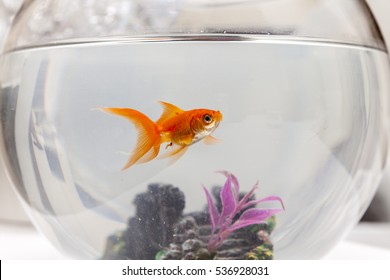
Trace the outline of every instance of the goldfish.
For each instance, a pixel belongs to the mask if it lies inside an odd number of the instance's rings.
[[[146,163],[156,158],[160,151],[160,147],[163,143],[167,143],[166,149],[171,148],[171,150],[161,158],[171,157],[172,161],[176,161],[187,151],[188,147],[202,140],[207,144],[213,144],[219,142],[219,139],[215,138],[211,135],[219,125],[222,119],[222,115],[220,111],[205,109],[194,109],[185,111],[174,105],[163,101],[159,101],[163,108],[163,112],[158,120],[154,122],[147,116],[141,112],[130,108],[101,108],[103,111],[126,118],[133,123],[138,133],[136,145],[128,161],[125,165],[122,170],[128,169],[135,164]]]

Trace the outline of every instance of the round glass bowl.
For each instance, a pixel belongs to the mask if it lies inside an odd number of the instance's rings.
[[[295,259],[320,258],[337,243],[360,218],[375,193],[386,161],[388,120],[389,67],[386,47],[374,19],[364,1],[295,0],[241,1],[173,0],[41,1],[26,1],[16,17],[8,37],[1,65],[1,143],[7,170],[34,223],[56,246],[78,258],[163,259],[169,258],[200,259]],[[258,188],[251,190],[258,180]],[[131,108],[125,110],[106,108]]]

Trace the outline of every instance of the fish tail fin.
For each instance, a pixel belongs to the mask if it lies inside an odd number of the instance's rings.
[[[123,170],[130,168],[133,165],[137,163],[144,163],[153,160],[158,154],[160,149],[161,139],[160,134],[158,130],[158,126],[148,117],[144,114],[136,110],[128,108],[102,108],[103,111],[107,112],[124,117],[131,121],[134,125],[138,131],[138,135],[136,145],[128,161],[122,169]]]

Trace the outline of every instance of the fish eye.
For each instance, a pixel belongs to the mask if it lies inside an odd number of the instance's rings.
[[[203,119],[204,123],[209,124],[212,122],[212,118],[209,114],[205,114],[203,117]]]

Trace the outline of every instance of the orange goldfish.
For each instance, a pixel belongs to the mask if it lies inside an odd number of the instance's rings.
[[[131,121],[135,126],[138,131],[138,136],[136,145],[130,158],[122,170],[127,169],[137,163],[145,163],[154,159],[159,153],[161,144],[168,143],[165,148],[172,147],[172,150],[162,158],[170,157],[174,160],[179,159],[187,150],[189,146],[202,140],[207,144],[211,144],[215,143],[219,140],[210,135],[218,126],[222,118],[222,114],[218,111],[206,109],[196,109],[185,111],[169,103],[160,101],[164,109],[160,118],[155,123],[144,114],[136,110],[128,108],[102,108],[102,110],[124,117]]]

